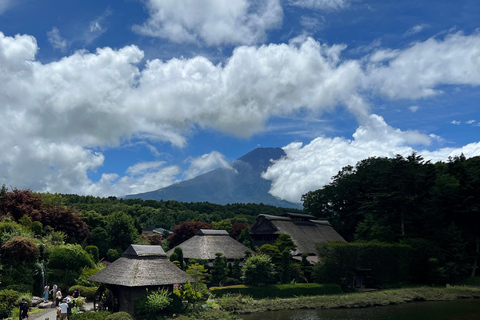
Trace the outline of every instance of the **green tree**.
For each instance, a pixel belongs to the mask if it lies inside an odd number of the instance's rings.
[[[296,249],[297,246],[295,244],[292,239],[290,235],[286,234],[280,234],[274,244],[278,249],[281,252],[286,251],[290,252]]]
[[[275,268],[269,256],[264,254],[257,254],[247,259],[242,269],[242,279],[245,284],[257,286],[264,284],[268,284],[275,281]]]
[[[227,265],[227,261],[225,257],[224,258],[222,253],[215,253],[216,257],[213,262],[213,265],[210,276],[210,285],[213,286],[217,286],[224,282],[226,279],[227,274],[228,270]]]
[[[185,270],[186,265],[183,256],[183,252],[181,248],[179,247],[175,247],[174,252],[177,256],[177,260],[179,263],[181,269],[184,270]]]
[[[242,230],[240,234],[237,239],[237,241],[241,243],[251,250],[255,252],[256,250],[256,248],[252,237],[250,233],[250,229],[251,228],[247,227],[243,229]]]
[[[122,249],[120,250],[125,250],[129,245],[133,244],[137,240],[138,234],[137,230],[135,227],[134,221],[132,217],[120,211],[117,211],[107,216],[106,221],[106,225],[105,229],[109,236],[109,241],[112,247],[117,247]]]

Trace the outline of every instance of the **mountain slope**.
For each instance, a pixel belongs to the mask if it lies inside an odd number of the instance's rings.
[[[149,192],[125,196],[125,198],[140,198],[146,200],[174,200],[184,202],[210,202],[224,205],[231,203],[263,203],[263,204],[289,208],[300,208],[300,205],[286,201],[280,200],[268,193],[271,182],[260,177],[261,173],[266,170],[271,163],[271,159],[276,160],[285,155],[284,151],[280,148],[258,148],[230,163],[233,169],[227,168],[218,168],[192,179],[180,182],[158,190]]]

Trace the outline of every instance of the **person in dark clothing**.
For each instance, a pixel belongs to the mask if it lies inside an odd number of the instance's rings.
[[[29,309],[28,304],[25,298],[20,302],[19,307],[19,320],[28,319],[29,313]]]
[[[74,291],[72,296],[74,297],[72,298],[78,298],[80,295],[78,287],[77,289],[76,287],[75,291]]]

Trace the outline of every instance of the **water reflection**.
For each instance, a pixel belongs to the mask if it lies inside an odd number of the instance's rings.
[[[432,302],[421,302],[379,307],[364,308],[342,309],[318,310],[289,310],[269,312],[240,316],[245,320],[346,320],[375,320],[379,319],[386,320],[464,320],[480,319],[480,300],[454,300],[456,301]]]

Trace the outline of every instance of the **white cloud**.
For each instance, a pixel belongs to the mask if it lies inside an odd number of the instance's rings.
[[[143,25],[135,25],[132,30],[144,35],[168,39],[175,42],[200,42],[209,45],[234,44],[253,44],[263,41],[266,37],[266,32],[279,26],[283,17],[283,12],[279,0],[267,0],[263,1],[243,0],[228,1],[220,0],[198,0],[193,2],[186,0],[167,1],[161,0],[145,0],[150,17]]]
[[[224,155],[216,151],[212,151],[211,153],[203,155],[197,158],[193,158],[189,159],[190,165],[189,169],[184,173],[185,179],[190,179],[207,172],[219,167],[221,167],[234,170],[233,169],[225,158]]]
[[[342,9],[348,6],[350,1],[348,0],[289,0],[289,4],[293,6],[297,6],[306,8],[310,9],[327,10],[337,10]]]
[[[302,147],[302,143],[293,143],[283,148],[287,156],[275,162],[261,177],[272,181],[271,194],[277,197],[293,202],[300,202],[301,195],[309,191],[316,190],[331,182],[331,178],[339,172],[343,166],[354,165],[359,161],[369,157],[393,157],[397,154],[407,156],[415,151],[426,159],[436,161],[447,160],[449,156],[459,155],[463,152],[468,157],[480,155],[480,143],[473,143],[461,148],[446,148],[431,152],[414,148],[410,145],[429,144],[431,138],[415,131],[403,131],[391,127],[386,124],[382,117],[375,115],[371,115],[366,123],[359,126],[353,136],[353,140],[338,137],[334,138],[319,137]]]
[[[451,123],[455,125],[460,125],[461,123],[461,122],[456,120],[452,120]]]
[[[377,51],[375,60],[345,60],[340,56],[346,45],[326,46],[310,38],[299,37],[286,44],[238,47],[224,64],[215,65],[203,56],[190,59],[152,60],[140,67],[144,54],[137,46],[129,46],[116,50],[106,47],[93,52],[79,51],[60,60],[44,64],[34,59],[38,49],[35,38],[25,35],[9,37],[0,32],[0,145],[1,183],[43,191],[70,193],[89,193],[99,195],[136,193],[165,186],[175,181],[180,172],[177,166],[165,167],[158,162],[133,166],[122,176],[107,173],[97,182],[90,181],[88,174],[103,165],[104,155],[96,150],[122,146],[133,139],[146,142],[168,142],[177,147],[184,147],[191,128],[210,128],[240,137],[248,137],[265,130],[265,124],[271,117],[286,116],[306,109],[311,116],[343,106],[355,116],[360,125],[352,141],[341,138],[317,138],[305,147],[290,145],[291,158],[300,154],[306,161],[290,164],[283,179],[276,170],[266,172],[275,183],[272,192],[290,199],[295,198],[285,190],[295,177],[303,178],[290,185],[302,192],[309,186],[309,174],[316,175],[316,158],[328,177],[347,161],[357,161],[362,157],[411,151],[409,145],[428,144],[431,138],[417,132],[402,132],[390,127],[370,113],[368,103],[364,97],[379,93],[393,99],[425,97],[441,84],[480,85],[480,35],[465,36],[459,33],[447,36],[444,40],[430,39],[403,50],[389,50]],[[190,175],[208,170],[213,165],[222,165],[222,155],[213,153],[192,163]],[[326,160],[317,157],[315,150],[330,145],[333,150],[321,150],[329,154],[335,151],[342,156]],[[152,154],[159,154],[153,147]],[[333,166],[326,170],[326,164]]]
[[[408,30],[407,31],[404,35],[406,37],[416,34],[424,30],[424,29],[428,27],[428,25],[424,23],[422,24],[416,25]]]
[[[469,124],[473,124],[477,121],[473,120],[469,120],[465,123]]]
[[[63,38],[61,37],[60,32],[57,27],[53,27],[52,30],[47,32],[48,40],[50,44],[51,44],[53,48],[62,50],[63,52],[67,47],[67,41]]]
[[[417,112],[418,111],[420,107],[416,105],[412,106],[411,105],[408,109],[413,113]]]
[[[382,94],[394,99],[400,98],[415,99],[426,97],[441,93],[435,88],[440,85],[480,85],[480,33],[467,36],[459,32],[447,35],[444,40],[431,38],[423,42],[418,42],[404,50],[379,50],[372,55],[371,62],[367,67],[367,76],[368,80],[367,87],[376,89]]]

